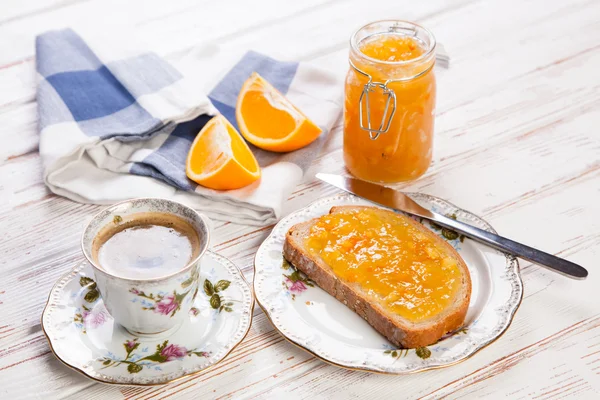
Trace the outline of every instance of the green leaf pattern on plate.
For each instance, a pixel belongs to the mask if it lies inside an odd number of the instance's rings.
[[[439,225],[432,221],[428,221],[430,227],[435,231],[441,231],[441,236],[450,241],[454,240],[459,239],[461,243],[464,242],[465,236],[456,232],[456,231],[443,227]],[[457,216],[453,213],[454,214],[447,214],[446,216],[452,219],[457,220]],[[420,222],[423,223],[423,219],[421,217]]]
[[[389,355],[394,358],[397,359],[405,357],[409,354],[409,351],[413,349],[387,349],[382,353]],[[424,347],[419,347],[414,349],[417,356],[422,359],[428,359],[432,354],[432,350],[428,347],[422,346]],[[467,327],[463,327],[453,333],[453,335],[463,334],[467,334]],[[445,339],[443,338],[432,345],[432,346]]]
[[[226,301],[222,293],[224,291],[230,286],[231,282],[227,280],[220,280],[214,285],[209,279],[205,279],[203,286],[206,294],[209,298],[209,303],[211,307],[216,310],[220,313],[221,311],[232,312],[233,310],[233,300]]]
[[[140,345],[138,338],[134,338],[123,343],[126,354],[122,359],[105,357],[98,360],[103,365],[102,369],[112,367],[116,367],[123,364],[127,364],[127,371],[131,374],[135,374],[152,365],[151,363],[159,364],[183,358],[187,356],[209,357],[212,353],[196,350],[187,350],[185,347],[174,344],[169,344],[168,339],[162,343],[157,345],[155,352],[142,358],[136,351]]]

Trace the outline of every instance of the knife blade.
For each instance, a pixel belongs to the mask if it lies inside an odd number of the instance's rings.
[[[588,271],[581,266],[572,262],[501,236],[453,219],[424,208],[402,192],[377,184],[354,178],[322,173],[316,173],[317,178],[331,185],[362,198],[385,207],[427,219],[447,228],[457,231],[474,240],[509,254],[522,258],[573,278],[583,279],[587,277]]]

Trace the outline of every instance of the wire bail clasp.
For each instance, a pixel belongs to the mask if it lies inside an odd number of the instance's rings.
[[[350,60],[350,66],[358,73],[368,78],[368,82],[365,84],[359,99],[359,122],[362,129],[369,132],[370,139],[376,140],[381,133],[386,133],[389,129],[396,110],[396,95],[393,89],[388,88],[388,84],[396,80],[389,80],[385,82],[373,82],[372,76],[358,68]],[[378,128],[374,128],[372,122],[370,104],[370,94],[374,94],[380,89],[381,95],[386,97],[384,111],[380,122]],[[363,117],[366,109],[366,125]]]
[[[364,87],[359,100],[359,120],[361,128],[369,132],[369,135],[372,140],[376,140],[381,133],[386,133],[389,129],[396,110],[396,96],[394,90],[387,87],[387,82],[383,83],[379,82],[373,82],[369,81]],[[381,89],[381,95],[386,96],[384,111],[378,128],[373,128],[371,118],[369,93],[376,93],[378,89]],[[364,119],[363,102],[366,113],[367,123],[365,127]],[[391,112],[390,109],[390,103],[391,105]]]

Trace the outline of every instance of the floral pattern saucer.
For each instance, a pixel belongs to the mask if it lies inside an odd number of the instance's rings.
[[[95,283],[92,269],[85,261],[60,279],[52,290],[42,317],[42,326],[53,352],[63,363],[95,380],[106,383],[129,385],[158,385],[168,383],[188,375],[197,373],[217,363],[227,356],[245,337],[250,327],[254,302],[252,291],[239,269],[228,259],[208,251],[203,259],[200,279],[201,285],[188,316],[177,330],[158,336],[135,336],[114,322],[104,305]],[[167,293],[150,294],[132,291],[130,301],[139,303],[151,312],[168,314],[177,311],[178,299]]]
[[[457,250],[468,266],[472,281],[472,295],[464,327],[447,335],[435,344],[415,349],[401,349],[393,346],[364,320],[333,297],[322,290],[283,259],[282,252],[285,236],[290,226],[328,213],[332,206],[347,205],[375,205],[351,195],[339,195],[320,200],[282,219],[259,248],[255,260],[254,290],[258,302],[277,330],[292,343],[308,351],[323,360],[341,367],[379,373],[404,374],[452,365],[469,357],[498,338],[508,327],[521,301],[523,289],[517,260],[513,257],[474,242],[448,229],[421,221],[427,227],[445,239]],[[495,232],[490,225],[482,219],[443,200],[423,194],[408,194],[416,201],[425,207],[489,231]]]

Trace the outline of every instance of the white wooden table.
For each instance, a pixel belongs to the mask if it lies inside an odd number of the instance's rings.
[[[314,0],[206,1],[2,0],[0,7],[0,398],[138,398],[280,398],[284,392],[290,398],[479,398],[600,399],[600,12],[600,1],[495,0],[417,1]],[[591,276],[585,281],[570,280],[527,262],[520,262],[525,288],[524,300],[509,330],[496,342],[473,357],[453,367],[407,376],[385,376],[345,370],[327,364],[288,343],[275,331],[257,306],[252,327],[245,341],[220,364],[195,377],[162,387],[130,388],[98,384],[62,365],[51,353],[40,326],[40,315],[53,282],[82,258],[77,242],[83,227],[98,206],[77,204],[51,194],[43,185],[37,135],[34,66],[34,35],[53,28],[83,25],[100,29],[131,28],[160,54],[174,62],[205,40],[229,50],[254,49],[281,59],[310,61],[343,74],[347,67],[347,43],[352,30],[369,21],[385,18],[401,18],[417,21],[429,27],[452,56],[451,68],[438,71],[438,97],[434,163],[424,178],[398,187],[442,197],[484,217],[502,234],[565,257],[588,268]],[[251,280],[254,253],[271,229],[217,223],[214,248],[237,263]],[[340,125],[315,163],[313,171],[343,172]],[[310,178],[292,194],[287,206],[288,212],[337,191]]]

